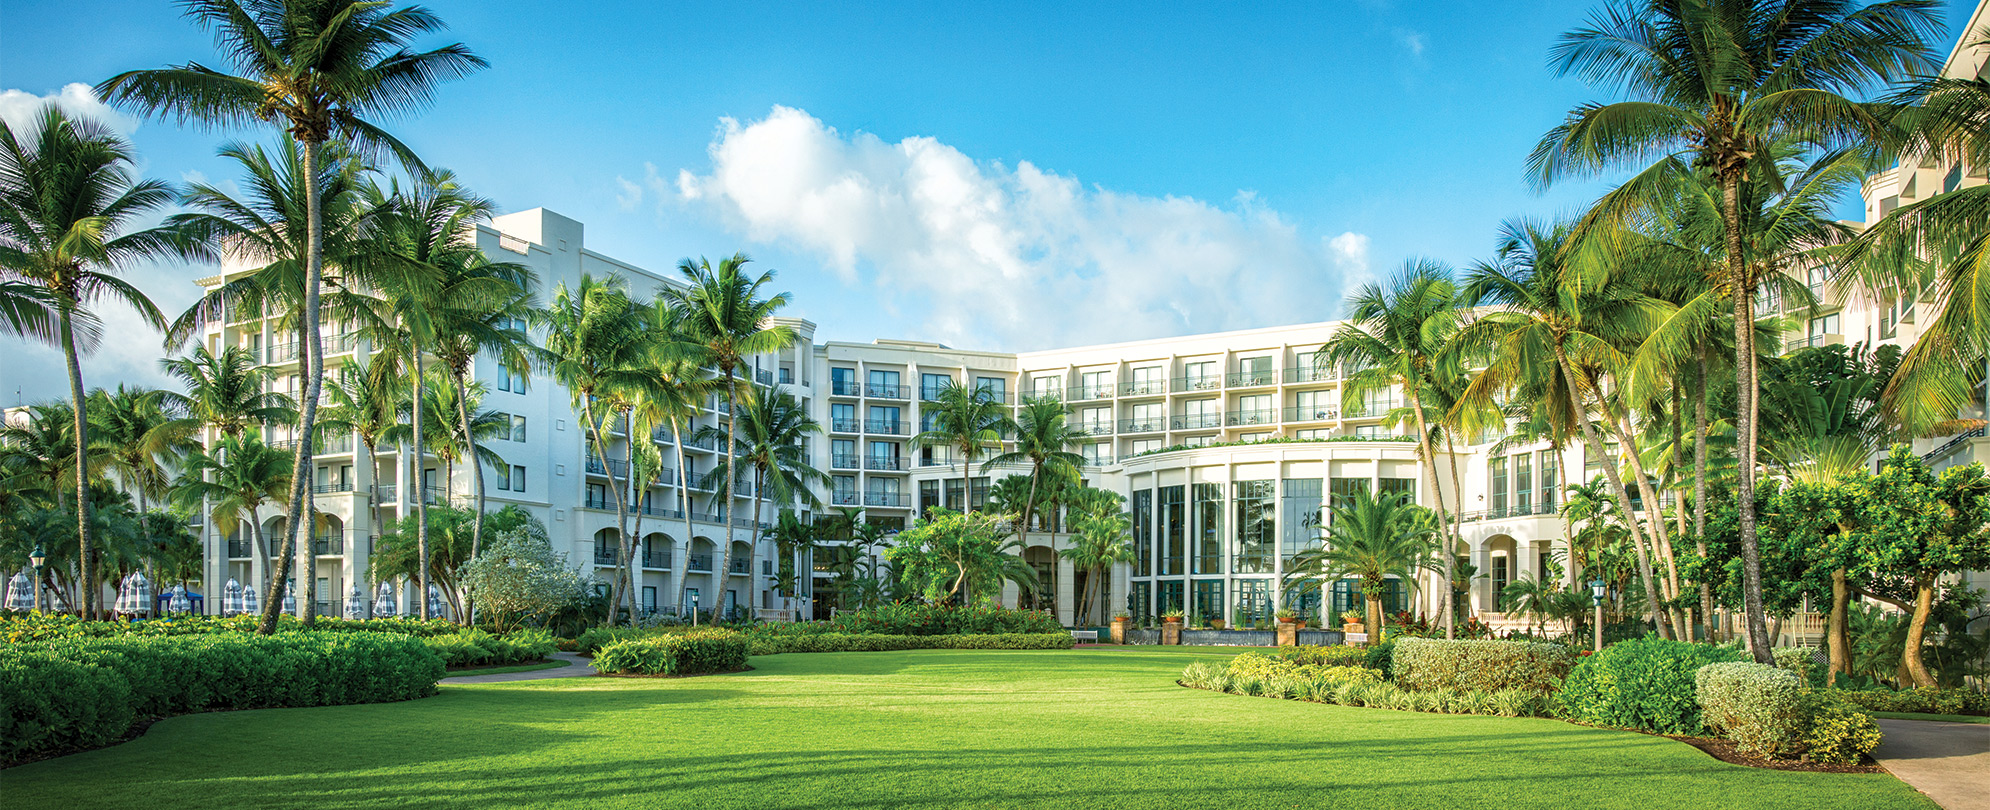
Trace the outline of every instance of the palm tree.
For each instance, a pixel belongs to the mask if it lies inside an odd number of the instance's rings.
[[[999,450],[1004,436],[1021,434],[1020,426],[1009,416],[1008,408],[986,388],[969,388],[950,380],[935,395],[930,406],[934,411],[931,420],[932,428],[915,435],[914,441],[925,447],[945,447],[957,453],[962,460],[963,512],[973,509],[971,477],[973,464],[982,453],[991,448]],[[1040,472],[1041,468],[1033,468],[1033,472]]]
[[[1787,139],[1833,147],[1884,143],[1894,139],[1888,111],[1848,98],[1933,67],[1927,40],[1941,26],[1932,0],[1892,0],[1864,6],[1833,0],[1644,0],[1598,11],[1585,26],[1563,34],[1551,58],[1559,75],[1576,74],[1595,84],[1620,87],[1631,99],[1609,104],[1584,104],[1543,138],[1528,160],[1536,183],[1544,188],[1562,177],[1683,157],[1717,175],[1725,206],[1721,282],[1731,298],[1737,358],[1753,357],[1754,296],[1765,269],[1748,261],[1740,217],[1742,186],[1775,159],[1769,145]],[[1760,664],[1774,662],[1763,611],[1754,501],[1756,444],[1754,363],[1736,362],[1738,463],[1737,498],[1743,562],[1743,599],[1751,651]]]
[[[106,470],[116,476],[124,489],[136,496],[138,512],[149,511],[150,501],[163,498],[170,483],[168,466],[198,446],[192,425],[174,417],[163,405],[165,391],[136,388],[121,384],[113,391],[98,389],[93,392],[88,406],[89,416],[106,453]]]
[[[263,539],[259,509],[266,503],[281,503],[291,489],[292,468],[282,452],[263,443],[254,430],[238,435],[224,435],[207,450],[197,450],[187,456],[184,468],[173,487],[172,498],[189,509],[207,508],[214,525],[240,527],[244,520],[250,525],[255,558],[269,577],[268,594],[281,594],[273,585],[287,579],[291,569],[291,554],[280,555],[272,571],[269,550]]]
[[[1386,285],[1366,284],[1347,300],[1347,321],[1335,331],[1314,357],[1322,372],[1347,365],[1362,369],[1347,377],[1345,397],[1358,398],[1370,391],[1399,387],[1408,400],[1421,453],[1439,513],[1447,511],[1436,471],[1436,454],[1423,401],[1426,393],[1464,375],[1463,356],[1454,340],[1464,319],[1450,268],[1431,260],[1416,260],[1408,263]],[[1447,638],[1456,635],[1447,593],[1444,613]],[[1451,554],[1445,554],[1444,578],[1449,579]],[[1447,545],[1454,545],[1460,540],[1454,537]]]
[[[40,300],[54,306],[57,343],[63,352],[69,379],[77,480],[86,480],[83,448],[90,443],[80,356],[94,347],[96,322],[92,307],[107,298],[132,307],[149,325],[163,326],[164,318],[142,291],[114,275],[120,265],[153,257],[205,255],[203,249],[180,238],[171,227],[135,229],[134,224],[172,201],[168,185],[135,177],[133,149],[126,141],[99,123],[72,119],[55,105],[47,105],[22,129],[0,122],[0,265],[6,273],[42,288]],[[87,492],[78,486],[76,515],[80,562],[81,614],[88,615],[98,610]]]
[[[660,375],[632,395],[632,416],[645,425],[668,424],[676,457],[678,500],[687,555],[694,535],[690,497],[690,475],[684,443],[692,436],[691,427],[704,403],[717,390],[718,380],[708,368],[680,356],[659,364]],[[659,295],[654,301],[649,314],[658,340],[671,345],[687,344],[678,331],[678,312],[666,297]],[[678,588],[674,605],[681,609],[688,591],[688,562],[678,564]],[[632,432],[632,440],[641,436]]]
[[[770,501],[783,506],[797,502],[811,506],[820,505],[809,484],[830,484],[830,476],[811,466],[806,458],[806,448],[810,437],[821,434],[822,428],[793,395],[778,387],[756,393],[743,410],[734,411],[732,429],[740,442],[737,455],[720,461],[705,477],[707,489],[740,470],[751,469],[754,496],[750,527],[759,534],[761,503]],[[707,427],[699,433],[716,437],[722,431]]]
[[[65,492],[75,489],[77,480],[88,481],[98,475],[105,462],[101,444],[97,442],[86,448],[82,464],[77,463],[78,444],[74,439],[74,429],[70,409],[54,404],[28,405],[28,419],[0,423],[0,473],[12,493],[54,503],[60,501]],[[78,470],[85,472],[79,480]]]
[[[212,429],[220,435],[239,436],[254,425],[288,424],[295,419],[295,404],[287,395],[264,390],[272,374],[268,368],[257,367],[255,357],[244,347],[230,346],[217,355],[198,345],[189,356],[162,359],[160,365],[168,375],[177,379],[188,390],[185,394],[169,391],[160,392],[163,407],[183,414],[194,429]]]
[[[1389,576],[1411,581],[1419,572],[1433,568],[1432,557],[1440,530],[1431,511],[1410,502],[1406,494],[1399,493],[1374,496],[1360,489],[1342,506],[1335,506],[1323,546],[1296,554],[1281,586],[1288,589],[1297,584],[1310,588],[1326,588],[1329,583],[1348,577],[1358,578],[1366,604],[1366,622],[1375,638],[1382,637],[1383,606],[1381,601]]]
[[[371,539],[377,542],[382,532],[380,513],[381,502],[376,464],[377,453],[381,444],[392,441],[387,434],[400,424],[401,385],[403,378],[394,354],[382,352],[371,359],[343,366],[328,391],[327,409],[320,424],[328,429],[350,431],[356,435],[363,450],[367,475]]]
[[[625,481],[618,480],[602,424],[607,415],[601,409],[604,405],[617,414],[627,413],[641,397],[652,397],[663,387],[661,365],[674,359],[660,348],[662,337],[652,326],[645,309],[634,304],[626,294],[626,281],[617,275],[600,281],[585,273],[572,290],[563,282],[556,286],[547,308],[532,312],[533,325],[547,330],[543,348],[535,352],[552,377],[570,392],[574,409],[581,413],[591,451],[597,453],[615,499],[622,558],[631,554]],[[623,593],[619,586],[611,592],[609,620],[611,624]]]
[[[983,466],[984,475],[998,465],[1028,462],[1030,467],[1028,495],[1019,504],[1018,536],[1027,531],[1040,484],[1046,467],[1076,470],[1085,460],[1068,449],[1077,445],[1088,434],[1068,422],[1069,413],[1063,403],[1052,397],[1028,397],[1024,401],[1015,420],[1015,449],[991,457]]]
[[[111,103],[213,127],[261,122],[279,124],[300,152],[304,201],[304,278],[300,320],[306,368],[289,514],[290,540],[307,520],[309,464],[323,379],[322,337],[319,330],[321,288],[326,255],[319,185],[324,146],[341,143],[368,153],[385,147],[407,166],[420,170],[412,151],[367,119],[412,111],[426,105],[439,81],[463,76],[487,64],[459,43],[421,52],[407,47],[413,37],[444,28],[440,19],[419,6],[396,8],[368,0],[292,0],[280,3],[231,0],[187,0],[184,14],[212,33],[235,74],[196,64],[121,73],[97,85],[97,93]],[[274,630],[275,609],[267,613],[265,634]],[[270,605],[282,601],[272,592]]]
[[[753,275],[744,268],[751,260],[739,252],[713,266],[705,259],[683,259],[678,267],[687,287],[664,286],[658,294],[669,301],[670,308],[677,310],[677,337],[690,346],[698,361],[717,370],[730,413],[739,414],[743,401],[753,393],[750,386],[743,386],[741,377],[752,377],[747,359],[793,347],[798,337],[792,326],[771,322],[777,312],[790,302],[789,293],[764,294],[763,289],[776,278],[774,271]],[[734,479],[729,476],[721,484],[727,527],[721,571],[729,570],[736,510],[732,508]],[[736,420],[726,420],[725,462],[729,470],[734,467]],[[713,616],[717,616],[724,601],[715,598]]]
[[[51,343],[59,339],[55,300],[44,288],[29,281],[11,278],[14,271],[0,264],[0,334]]]
[[[1058,551],[1058,555],[1071,561],[1075,569],[1086,574],[1085,588],[1079,596],[1078,609],[1073,618],[1079,625],[1095,622],[1092,610],[1104,578],[1114,565],[1131,562],[1138,557],[1129,542],[1132,524],[1129,516],[1121,510],[1124,500],[1119,494],[1105,490],[1088,490],[1096,494],[1077,509],[1070,545]]]

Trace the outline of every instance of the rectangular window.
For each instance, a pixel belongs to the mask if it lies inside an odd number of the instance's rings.
[[[1416,503],[1417,479],[1407,478],[1385,478],[1378,479],[1379,495],[1399,495],[1403,497],[1406,503]]]
[[[1156,607],[1157,615],[1164,615],[1172,611],[1182,611],[1186,609],[1185,592],[1185,583],[1180,580],[1158,582],[1158,601]]]
[[[1136,553],[1135,576],[1144,577],[1153,575],[1153,524],[1153,490],[1149,489],[1134,490],[1131,506],[1132,535]]]
[[[952,376],[947,374],[931,373],[922,373],[920,395],[922,400],[931,401],[937,399],[941,391],[950,386],[953,382]]]
[[[1160,517],[1163,537],[1161,576],[1178,576],[1185,573],[1186,512],[1185,487],[1179,485],[1160,488],[1161,513]]]
[[[1032,378],[1032,396],[1040,398],[1062,399],[1062,376],[1037,376]]]
[[[1533,486],[1532,453],[1523,453],[1513,456],[1514,507],[1518,514],[1532,514]]]
[[[510,441],[522,443],[527,441],[527,417],[520,415],[511,415]]]
[[[854,432],[858,429],[855,405],[848,403],[832,403],[830,407],[831,429],[844,432]]]
[[[1321,511],[1323,500],[1323,490],[1321,478],[1288,479],[1283,480],[1283,493],[1279,503],[1281,524],[1280,541],[1280,552],[1288,561],[1300,552],[1321,546]]]
[[[1194,574],[1223,574],[1224,556],[1222,525],[1223,509],[1223,486],[1213,483],[1197,483],[1193,485],[1194,509]]]
[[[1161,449],[1163,447],[1161,440],[1155,439],[1134,440],[1130,445],[1129,450],[1130,455],[1137,455]]]
[[[506,465],[500,464],[495,466],[493,471],[494,485],[497,490],[504,491],[508,491],[511,489],[510,480],[510,468]]]
[[[1164,404],[1156,402],[1136,404],[1132,407],[1130,423],[1128,432],[1150,432],[1159,431],[1164,428]]]
[[[866,431],[876,433],[896,434],[900,432],[900,422],[901,408],[894,406],[873,406],[869,407],[867,412],[868,420]]]
[[[901,378],[900,372],[892,370],[870,369],[868,373],[866,396],[873,396],[894,397],[899,396],[899,390]]]
[[[788,367],[783,367],[779,369],[778,380],[780,384],[793,384],[794,380],[793,369]]]
[[[1489,487],[1491,516],[1496,517],[1505,515],[1508,502],[1508,480],[1507,459],[1503,456],[1489,459],[1489,472],[1490,480]]]
[[[837,367],[831,367],[831,395],[846,396],[856,396],[859,392],[859,387],[856,380],[856,372],[855,368]]]
[[[1105,371],[1086,371],[1080,373],[1080,396],[1076,398],[1085,399],[1105,398],[1111,395],[1110,387],[1109,372]]]
[[[1080,415],[1080,428],[1089,435],[1108,435],[1112,433],[1112,410],[1108,407],[1089,407],[1081,410]]]
[[[1152,583],[1146,582],[1135,582],[1130,584],[1126,609],[1131,617],[1137,621],[1146,622],[1154,617],[1152,610]]]
[[[1006,388],[1006,379],[998,377],[976,377],[976,387],[980,390],[989,392],[994,401],[1005,401],[1007,397]]]
[[[1268,356],[1239,358],[1239,385],[1268,385],[1272,383],[1272,358]]]
[[[512,491],[518,492],[522,492],[526,491],[526,470],[524,466],[517,465],[512,466]]]
[[[1553,451],[1541,453],[1541,502],[1545,510],[1553,511],[1559,502],[1561,484],[1559,478],[1559,458]]]
[[[1324,365],[1325,357],[1317,350],[1299,352],[1295,354],[1294,368],[1289,381],[1304,382],[1333,379],[1330,368]]]
[[[919,514],[924,515],[930,508],[941,505],[940,494],[940,482],[936,480],[921,480],[919,484]]]
[[[1294,437],[1303,440],[1323,440],[1331,437],[1331,429],[1325,428],[1311,428],[1309,429],[1301,429],[1294,431]]]
[[[1224,580],[1216,580],[1197,580],[1193,582],[1194,592],[1194,603],[1192,610],[1196,623],[1203,623],[1213,619],[1225,618],[1224,607]]]
[[[1266,579],[1237,580],[1236,587],[1235,620],[1240,623],[1249,622],[1261,627],[1269,623],[1272,617],[1271,594],[1271,581]]]
[[[1103,466],[1112,462],[1110,447],[1110,443],[1100,442],[1083,445],[1081,454],[1087,466]]]
[[[1364,425],[1355,427],[1353,435],[1360,438],[1378,439],[1390,437],[1391,433],[1383,426],[1377,425]]]
[[[657,590],[655,586],[643,586],[642,591],[642,606],[645,613],[654,614],[657,610]]]
[[[1233,572],[1239,574],[1267,574],[1273,572],[1272,554],[1276,544],[1277,518],[1275,496],[1275,482],[1268,480],[1235,482],[1232,487],[1235,500],[1235,522],[1237,534]]]
[[[588,508],[601,509],[609,509],[614,507],[609,501],[605,485],[591,483],[586,485],[584,505]]]
[[[1184,390],[1208,390],[1220,387],[1221,382],[1215,360],[1184,363]]]
[[[1353,496],[1358,492],[1365,494],[1369,492],[1370,481],[1366,478],[1343,478],[1337,477],[1331,479],[1329,486],[1330,504],[1334,509],[1343,509],[1352,505]]]
[[[1132,381],[1123,393],[1133,395],[1164,393],[1164,371],[1162,366],[1152,366],[1136,367],[1131,370]]]

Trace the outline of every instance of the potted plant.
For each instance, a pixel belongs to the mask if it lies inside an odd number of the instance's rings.
[[[1123,611],[1114,615],[1110,628],[1110,633],[1113,643],[1125,645],[1125,632],[1132,626],[1130,614]]]
[[[1349,610],[1342,613],[1340,617],[1343,622],[1344,633],[1360,633],[1365,632],[1364,616],[1360,611]]]
[[[1165,612],[1162,619],[1162,645],[1179,645],[1183,626],[1183,612],[1177,608]]]
[[[1225,620],[1219,616],[1208,620],[1209,628],[1215,630],[1223,630],[1225,627]]]
[[[1278,622],[1282,624],[1295,624],[1299,622],[1293,610],[1288,608],[1279,610],[1275,615]]]
[[[1163,615],[1162,619],[1163,623],[1180,625],[1184,620],[1184,613],[1180,608],[1167,610]]]

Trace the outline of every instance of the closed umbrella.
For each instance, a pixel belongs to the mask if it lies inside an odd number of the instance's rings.
[[[295,584],[295,579],[290,580],[286,580],[286,587],[284,591],[283,608],[283,613],[295,613],[296,609]]]
[[[174,586],[168,606],[169,611],[176,614],[185,614],[191,612],[192,605],[184,586]]]
[[[242,588],[240,613],[253,614],[260,612],[260,604],[258,592],[251,584]]]
[[[17,572],[11,579],[7,588],[5,604],[6,609],[18,611],[28,611],[33,609],[34,605],[33,583],[31,577],[25,572]]]
[[[116,607],[117,612],[125,614],[150,614],[153,609],[153,585],[141,572],[135,572],[125,578],[121,584],[119,596]]]
[[[432,584],[427,587],[427,611],[430,618],[441,618],[443,613],[441,592],[438,586]]]
[[[396,606],[392,583],[382,582],[379,587],[377,597],[373,609],[373,616],[384,618],[390,618],[396,616]]]
[[[236,579],[230,578],[225,585],[223,601],[222,615],[226,616],[244,613],[243,598],[243,588]]]
[[[345,612],[348,619],[360,620],[365,618],[364,600],[365,596],[359,585],[354,584],[349,595]]]

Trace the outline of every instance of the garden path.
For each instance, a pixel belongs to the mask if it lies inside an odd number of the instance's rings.
[[[1891,773],[1928,796],[1946,810],[1990,810],[1990,732],[1990,725],[1916,720],[1878,719],[1883,735],[1883,742],[1871,755]]]
[[[567,665],[563,667],[520,672],[503,673],[450,678],[445,681],[448,685],[494,683],[596,675],[597,673],[591,662],[575,653],[557,652],[552,655],[557,660],[567,661]]]

